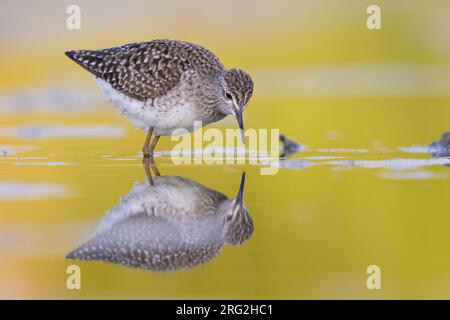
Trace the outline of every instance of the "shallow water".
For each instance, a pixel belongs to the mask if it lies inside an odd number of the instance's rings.
[[[386,112],[393,102],[380,100],[375,108],[367,108],[373,101],[286,101],[270,102],[256,101],[246,113],[247,126],[271,127],[262,112],[270,106],[280,107],[270,123],[291,138],[303,144],[302,150],[280,161],[280,171],[272,176],[263,176],[258,165],[173,165],[169,153],[174,143],[165,138],[161,140],[155,162],[161,176],[178,176],[234,198],[239,188],[242,172],[246,172],[244,200],[254,225],[250,239],[237,246],[226,243],[202,264],[180,271],[154,271],[98,261],[66,260],[66,255],[92,237],[107,211],[119,204],[137,183],[148,183],[139,150],[145,133],[133,129],[106,104],[99,107],[109,111],[102,120],[93,112],[73,118],[58,115],[66,124],[56,121],[54,115],[29,117],[28,122],[17,124],[13,115],[9,117],[9,124],[3,128],[0,162],[0,235],[1,297],[29,298],[450,298],[449,212],[450,158],[431,156],[428,145],[441,137],[450,111],[435,101],[412,102],[399,99],[395,101],[398,114]],[[66,268],[73,263],[81,267],[81,290],[66,290]],[[376,264],[382,269],[382,290],[368,290],[366,267]],[[288,114],[293,108],[303,116],[295,120]],[[38,132],[36,140],[29,137],[30,127]],[[234,127],[233,120],[216,127]],[[413,108],[415,113],[403,112],[407,108]]]
[[[2,50],[0,66],[0,298],[256,298],[351,298],[368,299],[391,298],[450,298],[450,197],[450,163],[447,150],[430,150],[429,146],[450,129],[450,50],[449,1],[377,1],[382,11],[382,30],[367,30],[367,3],[363,1],[210,1],[155,1],[109,2],[107,11],[98,2],[77,0],[82,11],[81,30],[67,30],[67,3],[45,0],[38,1],[0,1],[0,42]],[[241,68],[250,74],[255,82],[254,94],[244,114],[245,128],[276,129],[303,146],[280,162],[276,175],[261,175],[264,164],[175,165],[169,155],[175,143],[161,137],[155,162],[162,179],[156,178],[151,188],[139,154],[146,134],[133,128],[103,97],[92,78],[63,54],[66,50],[103,48],[159,38],[170,38],[195,42],[211,49],[228,68]],[[227,236],[226,214],[215,220],[204,214],[214,200],[193,211],[185,208],[194,194],[186,185],[201,186],[197,195],[215,191],[234,199],[239,189],[243,172],[247,173],[243,197],[249,216],[241,215],[243,224],[254,226]],[[124,247],[116,262],[68,260],[66,256],[98,234],[110,242],[93,244],[84,254],[108,257],[107,250]],[[167,207],[147,210],[156,193],[167,200],[172,195],[170,205],[184,208],[190,219],[163,215]],[[81,290],[67,290],[68,266],[77,264],[81,269]],[[381,269],[381,290],[367,289],[367,267],[375,264]],[[170,259],[191,267],[181,271],[152,271],[166,266]],[[228,118],[207,127],[221,129],[236,128],[236,120]],[[191,260],[194,246],[202,249],[204,259]],[[162,192],[172,179],[180,182],[168,192]],[[144,208],[151,218],[129,214]],[[139,263],[153,270],[134,267]],[[231,246],[232,239],[243,243]]]

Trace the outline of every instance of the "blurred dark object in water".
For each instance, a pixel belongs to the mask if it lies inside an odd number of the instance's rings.
[[[285,158],[302,150],[303,150],[303,146],[292,140],[288,138],[284,134],[280,134],[279,137],[280,142],[282,142],[281,153],[280,158]]]
[[[450,132],[445,132],[439,141],[437,141],[433,142],[429,147],[429,151],[433,157],[450,157]]]
[[[148,269],[155,271],[172,271],[197,267],[209,261],[217,255],[225,244],[239,245],[248,240],[253,232],[253,222],[243,201],[245,176],[244,172],[236,199],[232,200],[220,192],[210,189],[194,181],[178,176],[153,176],[150,183],[136,183],[128,194],[121,199],[119,204],[108,211],[91,239],[66,256],[70,259],[97,260],[119,264],[129,267]]]

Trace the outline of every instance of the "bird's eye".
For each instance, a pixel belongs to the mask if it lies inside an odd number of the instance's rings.
[[[229,92],[225,92],[225,96],[228,100],[232,100],[232,96]]]

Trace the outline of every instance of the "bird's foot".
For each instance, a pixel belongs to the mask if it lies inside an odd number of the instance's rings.
[[[153,153],[148,149],[143,149],[143,156],[144,160],[146,158],[153,158]]]
[[[143,163],[146,164],[153,164],[154,162],[154,160],[153,153],[149,152],[144,152],[143,155]]]
[[[151,152],[150,155],[146,157],[144,156],[143,160],[143,164],[148,180],[150,185],[154,185],[154,183],[152,177],[151,170],[153,170],[153,171],[156,176],[160,176],[160,173],[156,166],[156,164],[154,161],[153,155]]]

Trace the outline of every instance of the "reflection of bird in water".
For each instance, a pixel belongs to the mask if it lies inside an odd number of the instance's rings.
[[[280,134],[279,137],[280,142],[282,142],[281,153],[280,157],[283,158],[287,157],[295,153],[299,152],[303,149],[301,145],[294,141],[288,138],[283,134]]]
[[[249,239],[253,231],[253,222],[243,201],[243,193],[245,178],[244,172],[236,199],[232,200],[223,194],[191,180],[177,176],[153,176],[151,183],[136,183],[130,192],[121,199],[120,203],[107,212],[92,238],[68,255],[68,259],[99,260],[122,264],[126,266],[161,271],[170,271],[195,267],[207,262],[217,255],[226,242],[236,246]]]
[[[439,141],[437,141],[433,142],[429,147],[429,151],[433,157],[450,157],[450,132],[445,132]]]
[[[97,81],[104,92],[138,128],[149,128],[143,150],[145,156],[151,156],[160,136],[174,135],[176,129],[194,130],[194,121],[202,121],[202,126],[218,121],[229,115],[235,115],[244,141],[243,113],[253,93],[253,81],[247,73],[239,69],[226,70],[217,57],[209,50],[196,44],[172,40],[155,40],[153,41],[129,44],[118,47],[99,50],[85,50],[67,51],[66,55],[95,76]],[[151,135],[155,136],[152,142]]]

